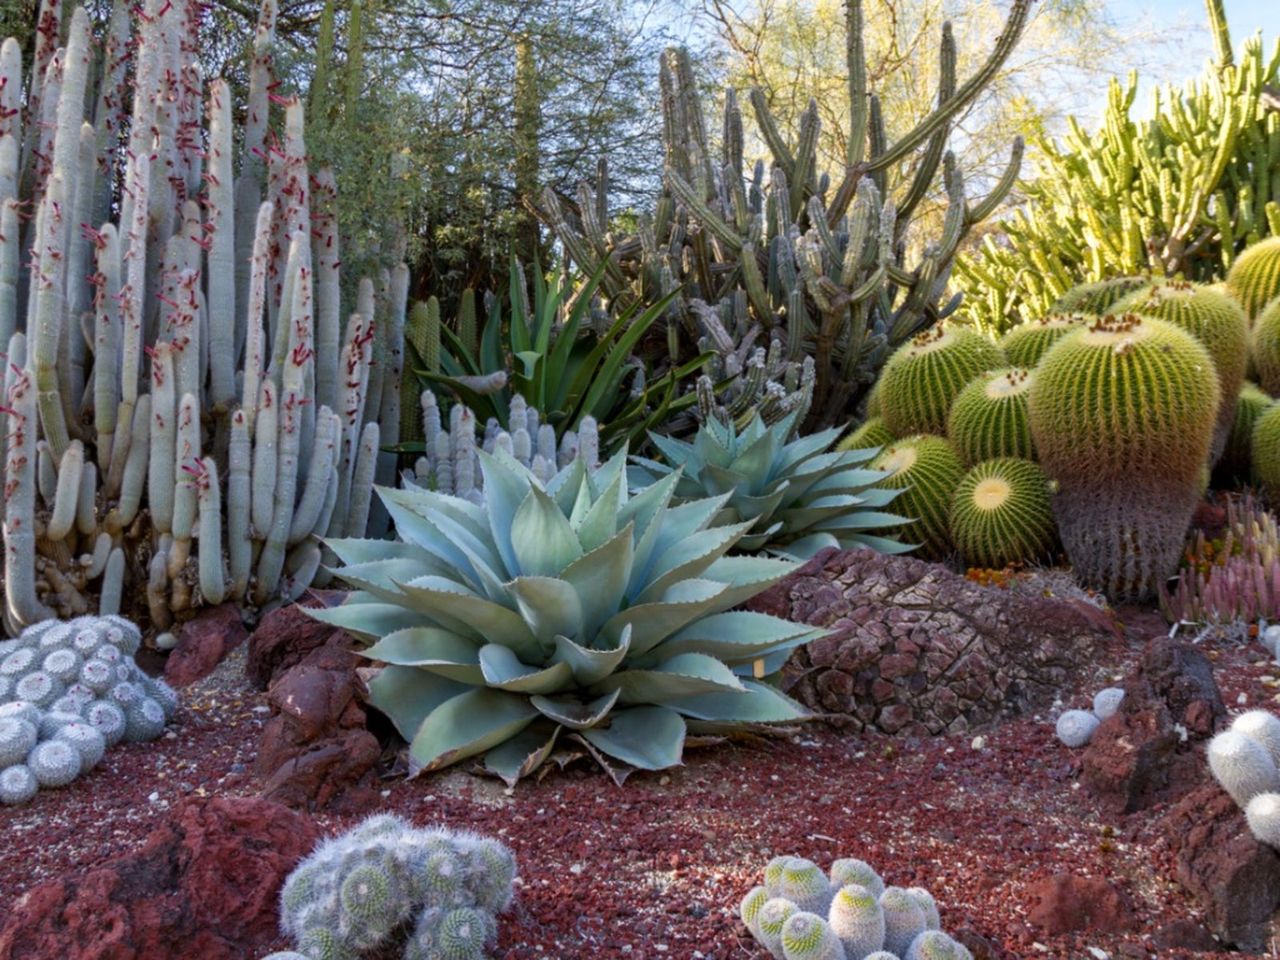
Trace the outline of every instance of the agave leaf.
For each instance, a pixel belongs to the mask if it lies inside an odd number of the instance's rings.
[[[381,499],[388,505],[394,503],[423,517],[433,514],[441,514],[468,528],[473,536],[483,538],[488,530],[484,508],[465,499],[420,487],[411,488],[380,488]]]
[[[514,611],[469,591],[451,582],[435,577],[421,577],[414,581],[401,584],[405,606],[458,633],[509,647],[522,657],[536,660],[540,653],[537,641],[522,617]]]
[[[516,512],[511,532],[512,547],[516,555],[519,573],[532,576],[557,576],[571,563],[583,555],[583,550],[567,518],[553,499],[537,487],[531,486],[528,494]]]
[[[588,473],[584,477],[577,490],[575,499],[571,509],[567,515],[570,528],[576,533],[592,506],[592,499]]]
[[[411,776],[437,769],[486,751],[517,734],[539,716],[526,697],[498,690],[472,688],[439,704],[425,717],[410,744],[409,767]]]
[[[577,492],[587,473],[584,461],[580,458],[575,458],[571,463],[557,472],[545,486],[546,492],[554,498],[562,511],[566,513],[571,510],[577,496]]]
[[[888,475],[888,471],[880,470],[851,468],[827,474],[814,483],[808,492],[813,497],[829,494],[857,493],[870,489],[883,480]]]
[[[592,746],[606,754],[640,769],[655,770],[665,769],[681,763],[686,726],[680,714],[666,707],[642,706],[612,713],[609,727],[586,729],[580,735]]]
[[[790,542],[770,545],[767,549],[769,553],[777,557],[788,559],[800,563],[804,563],[810,560],[821,550],[833,547],[839,549],[843,544],[831,533],[820,532]]]
[[[860,491],[856,494],[861,502],[861,506],[869,508],[877,508],[886,506],[899,496],[903,491],[899,489],[873,487]]]
[[[655,653],[660,657],[699,653],[714,657],[730,666],[754,661],[766,653],[778,649],[789,650],[821,635],[821,631],[809,626],[758,612],[734,610],[710,615],[688,625],[668,639]]]
[[[455,523],[450,517],[437,515],[432,518],[443,534],[452,540],[454,546],[466,556],[474,585],[482,594],[491,599],[501,599],[504,594],[503,582],[508,579],[502,559],[487,543],[471,534],[463,525]]]
[[[704,464],[699,476],[700,495],[707,496],[740,493],[747,496],[759,494],[766,484],[751,476],[710,463]]]
[[[619,511],[618,524],[623,525],[630,521],[635,521],[637,536],[637,559],[642,564],[648,557],[642,557],[640,546],[648,532],[654,518],[661,515],[670,502],[674,490],[682,475],[678,468],[650,486],[645,488],[630,498]]]
[[[668,701],[668,705],[685,716],[699,720],[737,724],[748,723],[783,723],[810,719],[811,713],[803,705],[768,685],[753,681],[743,681],[745,692],[737,693],[708,694]]]
[[[627,627],[631,627],[631,650],[633,656],[641,656],[649,652],[673,633],[705,614],[720,608],[725,593],[729,588],[722,582],[703,579],[692,579],[675,584],[659,599],[653,602],[637,604],[621,611],[609,619],[601,629],[600,636],[607,638],[620,637]]]
[[[517,510],[528,494],[531,484],[529,474],[507,457],[501,458],[479,451],[480,464],[485,486],[485,503],[491,539],[502,558],[507,576],[515,576],[520,570],[517,558],[511,542],[512,531]]]
[[[618,512],[622,488],[622,478],[619,474],[579,519],[570,519],[582,549],[588,552],[594,550],[616,535],[618,527]]]
[[[550,726],[549,730],[543,724],[535,723],[505,742],[489,750],[484,756],[484,767],[486,771],[499,777],[510,787],[542,766],[554,748],[560,730],[559,726]]]
[[[619,696],[619,691],[615,690],[586,703],[573,696],[557,697],[534,696],[530,698],[531,704],[547,718],[567,728],[575,730],[584,730],[599,724],[609,715]]]
[[[402,598],[397,582],[428,573],[446,577],[454,571],[442,562],[433,557],[428,565],[412,560],[398,558],[387,560],[378,560],[362,563],[345,565],[335,570],[335,575],[348,584],[390,603],[398,602]]]
[[[485,684],[490,687],[517,693],[543,695],[563,691],[572,682],[572,671],[567,663],[555,663],[540,669],[521,662],[512,650],[499,644],[487,644],[479,649],[479,661]]]
[[[772,480],[774,462],[777,451],[777,435],[771,431],[765,431],[747,446],[739,450],[728,466],[726,473],[735,473],[747,478],[753,492],[757,492]]]
[[[368,684],[369,704],[388,717],[405,741],[413,741],[427,716],[441,704],[471,689],[467,685],[412,667],[394,665],[383,668]]]
[[[788,473],[799,464],[827,449],[837,438],[842,431],[838,426],[804,436],[782,446],[775,460],[775,476]],[[774,427],[781,432],[781,422]]]
[[[386,503],[387,510],[394,524],[398,536],[423,548],[453,568],[452,575],[455,579],[463,579],[473,588],[480,588],[480,578],[467,554],[454,543],[431,518],[420,515],[402,504],[389,499]]]
[[[673,465],[689,464],[691,470],[698,462],[693,445],[672,437],[657,433],[650,433],[649,438],[651,442],[668,463]],[[635,456],[631,462],[643,464],[651,469],[657,477],[671,472],[671,468],[651,460],[643,460]]]
[[[354,565],[389,560],[413,560],[429,566],[440,562],[434,555],[418,546],[402,541],[350,538],[333,538],[324,540],[324,545],[331,550],[343,564]]]
[[[784,499],[790,500],[790,481],[782,481],[769,493],[759,496],[750,496],[744,493],[732,495],[729,504],[741,520],[758,520],[758,522],[768,522]]]
[[[729,585],[718,601],[716,613],[738,605],[780,580],[798,568],[795,562],[779,560],[772,558],[744,556],[726,556],[720,558],[705,571],[705,576]]]
[[[698,653],[687,653],[674,656],[652,669],[632,669],[613,674],[595,686],[593,690],[619,690],[622,704],[663,704],[673,699],[710,693],[737,692],[745,689],[732,670],[715,658]]]
[[[483,685],[484,679],[479,664],[479,647],[472,641],[447,630],[430,627],[412,627],[389,634],[371,646],[357,653],[372,660],[403,666],[417,667],[458,682],[473,685]]]
[[[345,630],[358,638],[373,641],[401,629],[421,625],[421,617],[401,604],[374,602],[362,602],[353,596],[341,605],[330,608],[306,608],[306,613],[313,618]]]
[[[867,547],[877,552],[888,554],[903,554],[916,549],[917,545],[904,543],[891,539],[859,533],[855,533],[846,538],[849,548],[858,545]]]
[[[613,488],[615,480],[620,479],[625,484],[625,467],[627,460],[627,454],[625,446],[593,471],[588,471],[586,475],[593,497],[598,500],[606,497],[606,492]],[[620,509],[625,500],[622,495],[626,489],[620,482],[614,495],[618,499],[613,503],[614,509]]]
[[[581,630],[577,635],[588,638],[596,636],[602,624],[620,609],[632,571],[633,549],[633,526],[629,523],[624,529],[604,544],[575,561],[563,570],[559,577],[573,587],[579,602],[581,613]]]
[[[675,584],[700,577],[740,539],[754,523],[753,519],[742,523],[709,529],[696,536],[686,538],[674,544],[654,560],[651,570],[637,599],[639,603],[653,602]]]
[[[571,584],[562,579],[537,577],[520,577],[508,584],[507,589],[515,599],[520,613],[544,648],[549,649],[555,637],[559,634],[575,637],[582,635],[583,613],[578,594]]]
[[[624,627],[615,645],[608,648],[586,648],[567,637],[561,636],[555,638],[556,648],[551,658],[552,663],[567,663],[570,667],[576,682],[581,686],[588,686],[597,682],[614,672],[627,657],[631,648],[632,631],[629,625]]]
[[[834,518],[824,524],[824,529],[840,534],[847,531],[851,532],[869,529],[882,529],[895,527],[912,522],[909,518],[890,513],[866,510],[848,513]]]

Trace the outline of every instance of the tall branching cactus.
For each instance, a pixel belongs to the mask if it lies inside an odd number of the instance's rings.
[[[1260,37],[1249,38],[1235,61],[1220,0],[1205,0],[1219,60],[1185,89],[1157,89],[1151,119],[1138,121],[1130,117],[1139,84],[1136,71],[1125,82],[1111,81],[1106,112],[1097,131],[1086,131],[1073,119],[1063,144],[1043,143],[1047,157],[1042,175],[1024,186],[1028,201],[976,253],[957,260],[956,279],[966,298],[966,317],[977,326],[997,334],[1018,323],[1042,317],[1065,292],[1081,283],[1146,273],[1204,281],[1222,278],[1236,257],[1249,244],[1280,231],[1280,49],[1279,39],[1266,54]]]
[[[371,283],[342,335],[337,227],[332,214],[333,176],[308,170],[302,105],[278,96],[283,123],[272,133],[274,0],[265,0],[254,39],[246,127],[237,138],[228,85],[217,77],[205,85],[196,62],[199,4],[149,0],[133,14],[121,0],[111,16],[101,57],[90,58],[90,23],[83,8],[70,13],[64,46],[59,46],[60,0],[46,0],[23,112],[21,55],[13,40],[0,47],[0,331],[8,345],[4,421],[5,622],[11,632],[46,617],[115,612],[122,602],[145,597],[153,627],[166,631],[198,607],[230,599],[253,608],[298,596],[319,572],[322,534],[363,535],[378,461],[379,417],[396,425],[407,272],[402,266],[385,278],[378,297]],[[135,63],[132,109],[120,101],[124,62]],[[119,218],[101,222],[118,185]],[[101,70],[96,101],[88,97],[91,67]],[[35,214],[26,228],[26,253],[19,212],[28,204]],[[370,385],[375,352],[383,364],[376,388]],[[245,144],[238,165],[232,149],[237,139]]]
[[[762,162],[745,172],[742,110],[732,90],[726,97],[719,157],[711,146],[688,53],[670,50],[661,64],[665,141],[665,184],[652,215],[641,219],[636,235],[620,236],[608,231],[607,176],[603,166],[597,184],[581,186],[573,209],[550,189],[544,195],[545,216],[572,260],[589,273],[603,266],[603,290],[619,304],[639,299],[650,304],[679,287],[683,293],[669,308],[667,346],[674,366],[701,348],[717,354],[703,373],[718,385],[722,407],[744,423],[757,411],[772,422],[809,403],[809,426],[843,423],[860,402],[892,348],[952,312],[959,301],[943,299],[957,247],[973,224],[989,215],[1014,184],[1023,147],[1016,141],[1010,166],[985,200],[970,205],[959,169],[946,147],[951,119],[989,83],[1015,46],[1027,19],[1031,0],[1017,0],[989,58],[971,78],[958,85],[954,39],[949,25],[941,32],[939,97],[935,110],[894,144],[888,143],[879,100],[867,87],[862,3],[852,0],[847,6],[850,133],[846,167],[834,180],[816,170],[819,121],[816,103],[800,118],[797,143],[787,143],[760,90],[751,92],[750,104],[771,156],[771,170]],[[940,170],[948,206],[940,235],[908,254],[907,233],[913,213],[934,186]],[[889,171],[920,150],[912,180],[900,191],[889,181]],[[807,357],[815,364],[811,376],[800,369]]]

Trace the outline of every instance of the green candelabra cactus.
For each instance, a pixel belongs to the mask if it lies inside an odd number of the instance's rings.
[[[941,32],[939,97],[935,110],[894,144],[889,144],[878,98],[868,90],[861,1],[847,3],[850,131],[845,169],[833,180],[816,169],[819,110],[812,102],[800,121],[797,143],[786,143],[759,90],[749,100],[772,159],[743,174],[743,112],[733,91],[726,96],[720,156],[710,146],[690,59],[685,50],[670,51],[661,62],[665,163],[664,187],[651,216],[642,217],[634,235],[608,231],[607,175],[579,189],[574,210],[553,191],[544,193],[544,216],[571,260],[588,273],[600,272],[604,292],[616,304],[653,303],[676,293],[666,311],[666,352],[673,367],[704,351],[712,355],[704,370],[729,409],[699,408],[745,426],[757,410],[768,424],[802,408],[809,426],[843,424],[859,405],[891,350],[956,309],[945,293],[953,259],[969,228],[989,215],[1014,184],[1023,147],[1016,141],[1010,166],[986,200],[970,204],[961,174],[946,146],[951,119],[987,85],[1015,46],[1028,17],[1029,0],[1016,0],[990,56],[965,83],[957,83],[955,44],[949,25]],[[908,264],[904,238],[919,203],[940,174],[949,205],[939,236],[920,246],[917,261]],[[918,151],[912,179],[898,190],[889,173]],[[695,410],[674,420],[674,428],[691,427]],[[814,365],[809,378],[801,372],[806,359]]]
[[[193,608],[230,599],[254,607],[298,596],[318,572],[321,536],[364,532],[374,476],[394,478],[395,457],[378,453],[380,430],[398,436],[399,379],[408,273],[404,266],[366,283],[343,333],[332,173],[309,171],[301,102],[271,95],[275,0],[264,0],[253,43],[247,117],[238,136],[225,80],[203,81],[195,56],[199,5],[149,0],[140,11],[116,2],[100,59],[91,55],[92,24],[82,7],[67,17],[65,39],[41,35],[22,107],[22,53],[11,39],[0,51],[0,331],[7,345],[4,420],[5,625],[11,633],[49,617],[118,612],[130,597],[145,598],[152,626],[164,632]],[[132,106],[122,100],[125,50],[133,57]],[[35,212],[24,234],[16,211],[25,204]],[[37,251],[24,275],[20,251],[28,246]]]

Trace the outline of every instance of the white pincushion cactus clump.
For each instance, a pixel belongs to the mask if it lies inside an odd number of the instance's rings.
[[[1257,840],[1280,851],[1280,793],[1269,792],[1255,795],[1245,807],[1246,820],[1251,831]]]
[[[177,694],[164,683],[145,675],[132,660],[140,645],[140,631],[123,617],[82,617],[66,623],[51,621],[37,623],[0,648],[10,685],[6,701],[0,704],[0,804],[17,804],[32,799],[37,789],[62,787],[87,773],[100,762],[106,749],[124,739],[136,743],[158,737],[178,706]]]
[[[1258,841],[1280,850],[1280,718],[1264,710],[1250,710],[1236,717],[1229,730],[1215,736],[1208,745],[1207,754],[1210,769],[1217,781],[1244,812],[1250,831]]]
[[[740,904],[740,916],[752,936],[777,960],[973,960],[969,951],[942,931],[935,899],[923,888],[886,887],[880,876],[865,861],[849,858],[836,859],[825,877],[808,859],[783,856],[772,859],[764,870],[764,883],[751,889]],[[811,903],[821,900],[830,903],[824,912],[807,909],[786,895],[789,888]],[[824,880],[826,889],[818,894],[815,874]]]

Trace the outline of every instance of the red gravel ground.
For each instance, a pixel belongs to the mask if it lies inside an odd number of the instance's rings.
[[[926,886],[940,902],[945,929],[967,926],[1020,958],[1103,958],[1177,957],[1185,953],[1154,950],[1151,937],[1165,924],[1196,914],[1190,900],[1171,879],[1171,867],[1152,826],[1161,809],[1109,819],[1073,780],[1079,757],[1056,742],[1047,717],[1025,717],[998,725],[976,742],[970,736],[914,741],[842,736],[818,725],[787,741],[734,743],[688,753],[686,765],[665,775],[634,775],[622,789],[587,768],[558,773],[508,792],[500,783],[456,771],[410,782],[388,780],[367,812],[396,811],[421,824],[441,822],[497,835],[516,849],[521,867],[516,904],[503,922],[498,958],[764,959],[736,917],[736,905],[772,855],[794,852],[825,865],[836,856],[860,856],[879,868],[890,884]],[[256,784],[246,771],[266,709],[263,698],[243,681],[243,647],[209,679],[187,690],[175,729],[156,743],[116,747],[92,775],[64,790],[43,792],[25,808],[0,808],[0,924],[23,891],[62,872],[82,869],[137,846],[182,795],[251,795]],[[1028,885],[1062,870],[1106,879],[1127,893],[1136,907],[1139,928],[1130,935],[1046,937],[1026,925]],[[1256,645],[1208,647],[1224,697],[1232,711],[1278,700],[1274,666]],[[1067,695],[1067,705],[1086,706],[1085,694],[1122,677],[1126,664],[1115,663],[1082,672],[1080,693]],[[358,815],[320,815],[326,830],[344,830]]]

